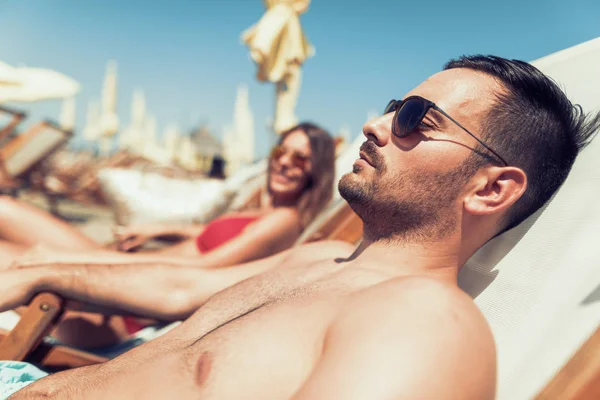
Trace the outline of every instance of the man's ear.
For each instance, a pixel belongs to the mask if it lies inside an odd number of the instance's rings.
[[[527,177],[525,173],[521,168],[510,167],[491,167],[480,170],[474,177],[474,185],[471,190],[464,199],[464,206],[466,211],[473,215],[487,215],[497,213],[505,210],[517,201],[523,194],[527,187]]]

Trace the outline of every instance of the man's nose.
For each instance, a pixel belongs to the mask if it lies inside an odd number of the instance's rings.
[[[365,137],[373,142],[380,147],[382,147],[386,145],[390,139],[391,131],[391,124],[394,113],[390,113],[374,118],[365,123],[363,127],[363,133]]]

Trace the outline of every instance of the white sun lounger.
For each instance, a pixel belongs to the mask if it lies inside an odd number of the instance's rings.
[[[600,318],[600,137],[581,153],[567,181],[549,204],[518,227],[488,243],[464,267],[459,277],[460,286],[473,296],[492,328],[498,349],[498,400],[517,400],[534,398],[598,327]],[[535,65],[558,82],[573,102],[578,103],[588,112],[600,110],[600,38],[533,61]],[[544,398],[572,398],[565,393],[558,397],[545,393]],[[595,377],[600,378],[600,363],[596,363]],[[600,353],[590,354],[586,355],[598,360]]]

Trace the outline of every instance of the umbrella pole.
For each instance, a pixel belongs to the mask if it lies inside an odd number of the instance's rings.
[[[301,69],[300,65],[294,64],[289,67],[289,73],[285,75],[284,79],[276,83],[276,91],[275,118],[273,126],[274,131],[278,134],[296,125],[298,122],[295,112],[297,102],[300,91],[301,81]]]

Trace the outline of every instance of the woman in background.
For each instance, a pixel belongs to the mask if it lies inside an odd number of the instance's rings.
[[[132,227],[116,235],[122,251],[141,245],[147,239],[168,234],[177,234],[189,238],[180,244],[149,254],[125,254],[105,249],[70,225],[34,207],[0,195],[0,263],[8,269],[18,257],[21,266],[26,265],[28,260],[43,260],[47,263],[91,264],[97,263],[117,266],[146,261],[150,258],[167,262],[191,261],[200,268],[216,268],[239,264],[270,256],[287,249],[294,244],[304,229],[329,202],[333,196],[335,153],[334,142],[328,132],[311,123],[303,123],[281,134],[278,144],[270,154],[267,178],[267,201],[258,208],[225,215],[204,226],[195,226],[179,229],[163,226]],[[51,335],[63,342],[78,347],[90,348],[115,344],[143,326],[128,318],[113,317],[109,319],[98,314],[68,312]],[[42,244],[43,249],[30,251],[31,247]]]
[[[161,225],[131,226],[115,232],[119,250],[128,251],[138,247],[149,239],[164,236],[178,236],[188,239],[181,243],[155,252],[165,255],[202,257],[204,266],[211,267],[227,266],[266,257],[288,248],[296,241],[302,231],[332,198],[335,156],[334,142],[326,131],[311,123],[302,123],[282,134],[278,144],[271,152],[267,177],[267,200],[259,207],[225,215],[206,225],[192,225],[184,227]],[[36,245],[59,251],[93,252],[95,256],[101,251],[110,252],[69,224],[35,207],[5,196],[0,196],[0,249],[1,263],[8,267],[14,258]]]

